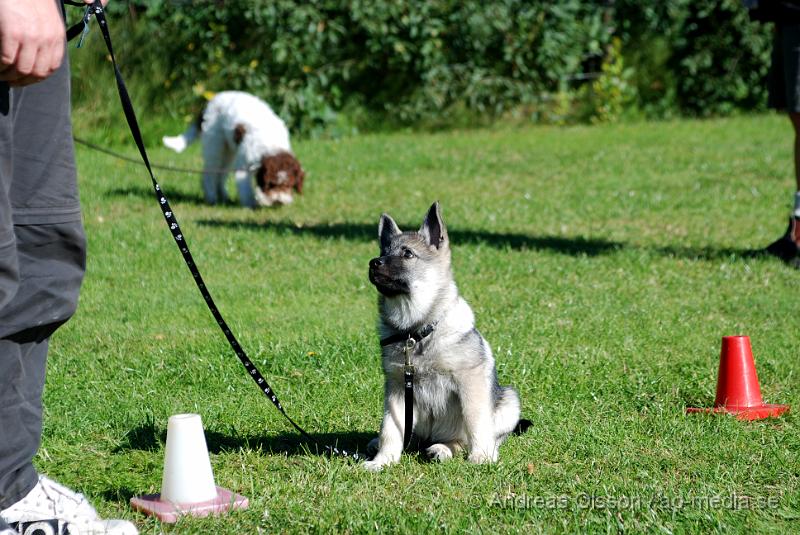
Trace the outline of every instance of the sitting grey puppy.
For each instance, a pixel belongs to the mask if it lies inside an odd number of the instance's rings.
[[[425,451],[431,459],[448,460],[463,448],[467,448],[469,461],[479,463],[498,461],[498,447],[520,422],[520,400],[513,387],[501,387],[498,383],[491,347],[474,326],[474,314],[464,299],[460,297],[451,270],[451,254],[447,233],[438,202],[432,205],[418,232],[402,232],[390,215],[382,214],[378,229],[381,256],[369,262],[369,279],[379,292],[378,304],[379,312],[378,330],[382,340],[382,360],[385,379],[384,414],[379,437],[370,442],[368,449],[375,453],[374,458],[363,465],[368,469],[377,470],[398,460],[403,450],[405,418],[404,399],[404,352],[409,336],[415,340],[409,355],[415,370],[413,417],[413,432],[417,439],[428,446]]]

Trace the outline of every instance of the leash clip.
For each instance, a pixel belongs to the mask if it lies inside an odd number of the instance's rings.
[[[79,40],[76,46],[79,50],[82,46],[87,35],[88,35],[90,28],[90,22],[91,16],[94,14],[93,7],[91,5],[86,8],[84,15],[82,19],[83,27]]]
[[[403,352],[405,359],[405,364],[404,369],[408,374],[408,372],[413,373],[414,369],[413,365],[411,363],[411,352],[416,345],[417,341],[409,335],[409,336],[405,343],[403,348]]]

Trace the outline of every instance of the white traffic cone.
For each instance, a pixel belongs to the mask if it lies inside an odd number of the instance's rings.
[[[216,498],[217,493],[200,415],[196,414],[178,414],[170,417],[168,421],[167,436],[161,491],[161,499],[176,504],[188,504],[208,501]]]
[[[215,485],[200,415],[196,414],[178,414],[170,417],[168,421],[167,436],[161,493],[131,498],[131,506],[135,509],[158,518],[163,522],[174,523],[182,514],[201,517],[211,514],[219,514],[232,509],[245,509],[248,505],[247,498]]]

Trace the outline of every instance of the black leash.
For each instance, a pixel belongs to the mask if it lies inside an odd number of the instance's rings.
[[[404,450],[410,447],[413,437],[414,380],[415,369],[411,360],[412,353],[415,346],[434,331],[436,324],[429,324],[417,331],[395,334],[382,339],[379,344],[383,347],[400,342],[404,342],[403,352],[404,356],[404,436],[403,440]]]
[[[99,25],[113,65],[120,101],[129,127],[142,159],[148,171],[159,205],[177,246],[205,302],[236,355],[260,390],[301,435],[323,449],[330,455],[345,457],[359,461],[364,460],[364,456],[356,452],[352,452],[329,445],[323,445],[295,422],[286,412],[272,389],[265,379],[248,357],[222,316],[211,296],[194,261],[174,213],[171,208],[154,175],[142,138],[137,118],[123,78],[116,61],[103,7],[100,0],[96,0],[86,11],[81,22],[71,28],[67,33],[73,37],[85,32],[92,14],[94,15]],[[84,5],[68,1],[72,5]]]
[[[414,379],[415,369],[411,361],[411,353],[417,342],[413,338],[409,337],[404,346],[404,358],[405,356],[404,370],[404,437],[403,441],[404,449],[409,448],[413,439],[413,435]]]

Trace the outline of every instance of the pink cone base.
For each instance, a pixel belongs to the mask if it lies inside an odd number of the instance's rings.
[[[751,421],[774,417],[777,417],[789,411],[790,405],[768,404],[763,404],[759,406],[744,408],[728,408],[724,407],[704,408],[686,408],[686,413],[717,413],[730,414],[741,420]]]
[[[160,494],[154,494],[135,497],[130,500],[132,508],[148,515],[153,516],[166,523],[175,523],[180,517],[185,515],[197,517],[203,517],[211,515],[218,515],[236,509],[246,509],[249,505],[249,500],[245,497],[223,488],[217,487],[217,498],[207,501],[189,504],[176,504],[161,500]]]

